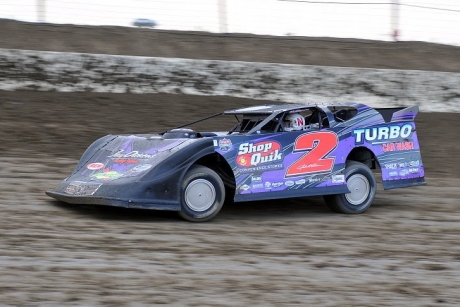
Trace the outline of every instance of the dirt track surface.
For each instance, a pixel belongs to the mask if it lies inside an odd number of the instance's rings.
[[[460,229],[460,207],[458,143],[452,141],[458,133],[458,114],[420,113],[416,120],[427,176],[428,186],[386,191],[380,188],[373,206],[365,215],[351,216],[330,213],[320,197],[237,204],[225,207],[211,223],[195,224],[181,221],[175,213],[70,205],[51,200],[44,193],[69,174],[84,149],[96,138],[109,133],[161,131],[168,127],[228,108],[252,105],[254,101],[225,97],[209,97],[166,95],[126,95],[14,92],[2,92],[0,99],[0,153],[0,198],[2,235],[0,241],[0,305],[65,306],[105,306],[166,304],[173,306],[284,306],[294,305],[347,306],[453,306],[459,305],[460,248],[458,244]]]
[[[0,226],[0,306],[146,306],[163,304],[173,306],[459,306],[460,250],[459,244],[460,218],[458,114],[420,113],[416,119],[428,186],[386,191],[379,189],[375,202],[367,213],[355,216],[330,213],[320,197],[227,205],[210,223],[196,224],[181,221],[175,213],[70,205],[51,200],[44,193],[69,174],[85,148],[98,137],[111,133],[155,132],[230,108],[252,105],[261,102],[225,97],[74,93],[0,92]],[[140,30],[135,33],[122,28],[104,28],[97,32],[94,28],[23,24],[0,19],[0,48],[6,48],[126,54],[295,63],[307,64],[459,71],[458,48],[419,43],[405,44],[353,41],[294,40],[291,44],[279,39],[226,37]],[[203,127],[210,131],[218,127]]]

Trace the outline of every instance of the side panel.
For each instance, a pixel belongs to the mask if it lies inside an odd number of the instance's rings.
[[[286,132],[269,134],[214,137],[215,150],[225,158],[234,172],[236,183],[236,192],[235,201],[257,200],[316,195],[343,193],[349,192],[343,173],[348,149],[340,146],[339,136],[334,131],[326,130],[312,131]]]
[[[156,136],[130,135],[132,136],[111,136],[109,141],[102,139],[86,153],[71,176],[62,181],[56,189],[49,194],[56,198],[67,202],[101,204],[118,206],[174,210],[180,210],[180,196],[182,179],[188,167],[196,160],[205,155],[214,153],[212,138],[188,139],[162,139]]]
[[[384,189],[388,189],[412,186],[425,184],[424,175],[424,169],[414,121],[403,121],[404,116],[400,114],[393,117],[394,122],[364,128],[354,129],[353,133],[356,146],[363,146],[369,148],[375,154],[382,171],[382,180]],[[408,114],[408,119],[413,119],[415,114],[411,111],[412,114]]]

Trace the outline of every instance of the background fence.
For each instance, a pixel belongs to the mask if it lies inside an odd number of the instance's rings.
[[[0,18],[18,19],[22,21],[85,25],[100,25],[133,26],[133,21],[138,18],[146,18],[154,20],[157,24],[156,29],[217,32],[224,33],[248,33],[266,35],[356,38],[382,40],[424,41],[455,45],[460,45],[460,0],[404,0],[382,1],[358,0],[336,1],[277,0],[102,0],[3,0],[0,3]]]

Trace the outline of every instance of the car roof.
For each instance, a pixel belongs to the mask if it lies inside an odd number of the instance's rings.
[[[237,109],[229,110],[225,111],[224,114],[269,114],[285,112],[290,111],[303,110],[314,107],[314,108],[321,107],[319,108],[330,107],[359,107],[361,104],[351,103],[342,103],[320,104],[303,104],[286,103],[282,104],[271,104],[259,105]]]

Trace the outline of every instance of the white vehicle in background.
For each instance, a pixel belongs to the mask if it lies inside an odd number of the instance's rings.
[[[133,25],[137,27],[141,27],[152,28],[156,26],[157,24],[154,20],[150,19],[142,18],[137,18],[133,23]]]

